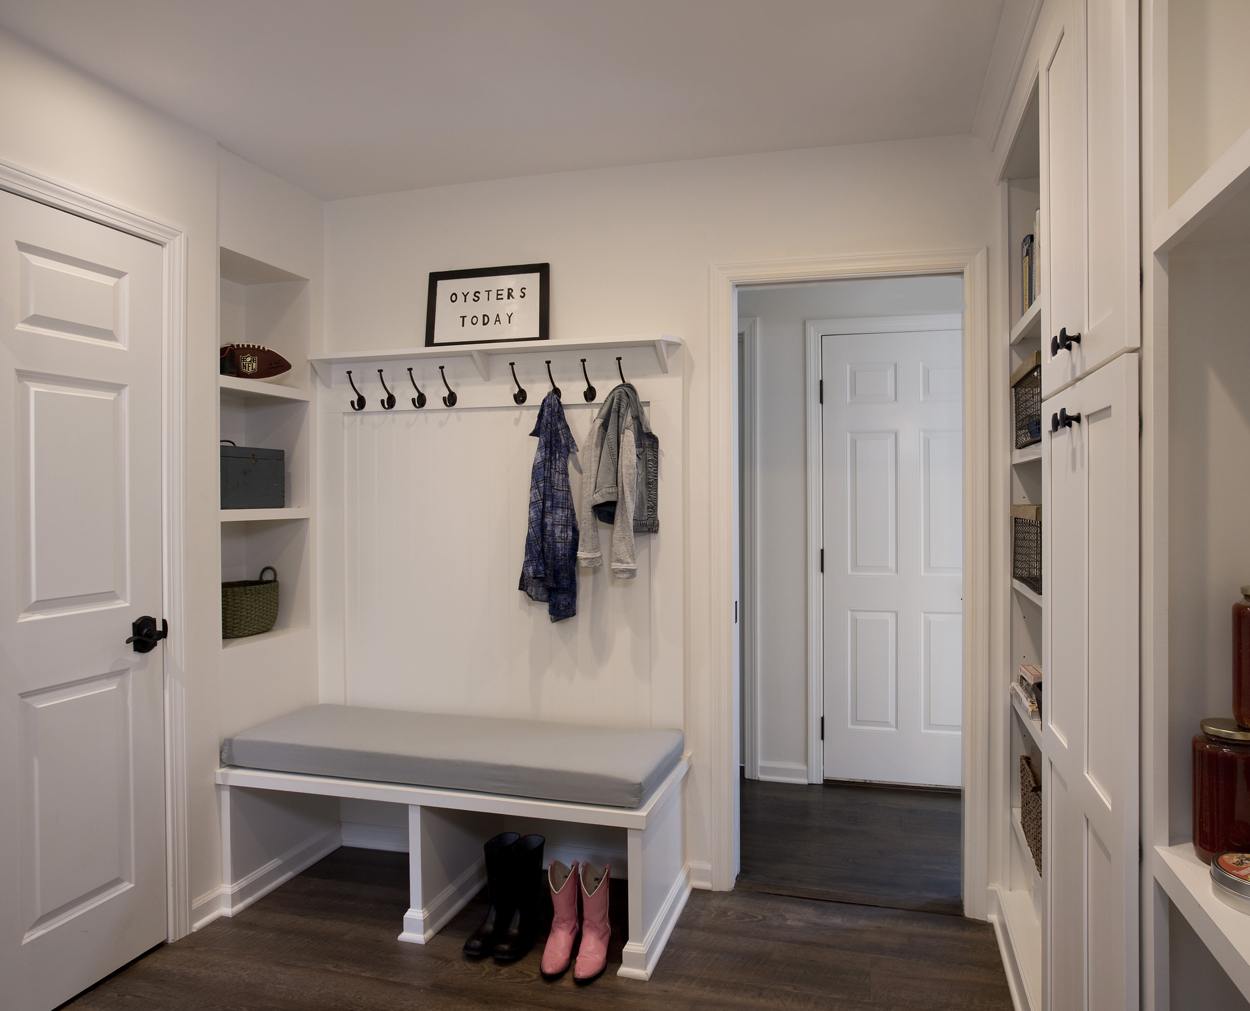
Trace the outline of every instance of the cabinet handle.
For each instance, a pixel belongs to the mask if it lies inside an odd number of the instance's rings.
[[[1060,331],[1058,335],[1052,337],[1050,348],[1052,358],[1056,356],[1060,350],[1070,351],[1073,344],[1081,344],[1081,333],[1069,334],[1064,326]]]
[[[1058,413],[1052,413],[1050,427],[1050,431],[1053,435],[1061,428],[1070,428],[1073,424],[1081,423],[1081,414],[1077,412],[1070,415],[1065,408],[1061,408]]]

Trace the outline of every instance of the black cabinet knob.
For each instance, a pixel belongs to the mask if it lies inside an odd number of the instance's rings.
[[[1052,358],[1056,356],[1060,350],[1065,350],[1070,351],[1073,345],[1081,343],[1081,334],[1077,333],[1069,334],[1064,326],[1060,331],[1058,335],[1052,337],[1050,347]]]

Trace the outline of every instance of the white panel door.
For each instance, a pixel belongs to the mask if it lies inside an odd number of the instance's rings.
[[[0,940],[1,1004],[20,1010],[52,1008],[164,939],[166,933],[163,741],[163,647],[140,656],[124,643],[137,616],[162,614],[162,253],[152,243],[0,191],[0,371],[5,407],[0,416],[0,553],[6,578],[0,581]]]
[[[825,778],[959,787],[962,692],[962,395],[961,336],[958,319],[947,317],[942,328],[822,336],[822,405]]]
[[[1045,1005],[1054,1011],[1138,1007],[1138,750],[1139,684],[1138,610],[1139,558],[1138,360],[1129,352],[1043,403],[1044,639],[1045,698],[1044,715],[1044,880],[1046,884]]]

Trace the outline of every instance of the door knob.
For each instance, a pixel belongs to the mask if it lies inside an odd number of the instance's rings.
[[[1058,415],[1058,419],[1059,425],[1066,428],[1070,428],[1075,423],[1080,423],[1082,415],[1078,412],[1071,414],[1067,413],[1066,408],[1061,408]]]
[[[168,620],[162,619],[158,630],[156,619],[149,615],[144,615],[135,620],[132,624],[132,635],[125,640],[126,644],[131,644],[135,653],[147,653],[153,650],[159,641],[166,638],[168,633]]]

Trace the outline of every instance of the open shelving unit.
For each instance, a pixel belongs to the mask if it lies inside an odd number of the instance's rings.
[[[1043,882],[1029,849],[1020,818],[1019,762],[1027,754],[1039,775],[1044,738],[1040,721],[1031,719],[1010,688],[1020,663],[1042,664],[1043,596],[1011,577],[1012,522],[1004,516],[1008,549],[1005,612],[1008,626],[1001,688],[996,696],[1005,730],[997,780],[1001,797],[995,807],[1000,842],[994,886],[999,937],[1021,1006],[1036,1011],[1042,1007]],[[1036,81],[1021,114],[1000,178],[1004,224],[1006,320],[998,334],[1006,349],[1000,380],[1007,394],[1006,435],[1009,505],[1039,505],[1042,500],[1042,451],[1040,442],[1020,448],[1015,447],[1014,400],[1010,387],[1010,376],[1040,351],[1046,286],[1039,270],[1036,297],[1026,305],[1020,250],[1025,235],[1035,234],[1035,256],[1045,243],[1036,233],[1041,191],[1039,92]]]
[[[1244,58],[1244,41],[1250,34],[1250,7],[1238,0],[1146,0],[1143,6],[1143,463],[1142,658],[1143,848],[1148,883],[1142,891],[1144,976],[1163,981],[1152,1011],[1194,1007],[1250,1007],[1250,915],[1222,902],[1192,844],[1192,768],[1190,743],[1203,717],[1231,714],[1230,608],[1242,584],[1250,583],[1250,541],[1244,536],[1244,504],[1250,492],[1250,474],[1242,465],[1250,440],[1250,345],[1245,332],[1246,291],[1250,289],[1250,104],[1250,64]]]
[[[310,523],[313,503],[311,398],[309,369],[311,298],[308,279],[225,247],[220,250],[220,343],[253,343],[272,347],[292,363],[291,371],[270,381],[218,376],[218,436],[237,444],[285,451],[286,507],[219,510],[222,581],[255,579],[264,566],[274,566],[280,582],[278,620],[273,630],[263,635],[221,641],[236,663],[241,651],[271,651],[278,641],[290,646],[300,635],[312,641],[311,543]]]

